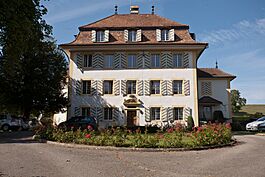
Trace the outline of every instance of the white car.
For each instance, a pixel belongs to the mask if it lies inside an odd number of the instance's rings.
[[[251,131],[258,131],[259,129],[259,125],[265,124],[265,116],[263,117],[262,117],[253,122],[247,124],[246,126],[246,130]]]

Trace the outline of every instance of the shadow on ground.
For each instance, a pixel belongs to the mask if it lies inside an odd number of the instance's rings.
[[[0,135],[0,144],[9,143],[37,143],[37,141],[33,140],[32,137],[34,133],[31,131],[17,131],[15,132],[1,132]]]

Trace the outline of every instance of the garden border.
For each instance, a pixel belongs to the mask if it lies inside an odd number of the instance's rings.
[[[182,151],[196,151],[214,149],[226,147],[231,147],[237,144],[238,143],[235,138],[229,143],[228,144],[218,145],[208,146],[192,148],[143,148],[127,147],[123,147],[105,146],[97,146],[80,144],[70,143],[62,143],[53,141],[43,140],[45,139],[40,139],[39,142],[48,144],[61,146],[69,148],[87,149],[92,150],[103,150],[114,151],[133,152],[163,152]]]

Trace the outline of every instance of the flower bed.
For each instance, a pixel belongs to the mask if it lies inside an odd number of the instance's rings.
[[[183,126],[177,125],[174,127],[170,128],[163,132],[151,133],[146,132],[141,133],[140,129],[133,131],[127,129],[121,128],[116,128],[108,129],[101,131],[93,131],[85,130],[69,131],[65,132],[62,130],[50,127],[48,128],[43,127],[35,132],[43,139],[65,143],[88,144],[86,145],[107,146],[126,147],[149,148],[194,148],[207,146],[224,145],[230,143],[232,136],[231,132],[231,128],[229,124],[209,124],[201,127],[192,128],[194,129],[190,132],[187,132]]]

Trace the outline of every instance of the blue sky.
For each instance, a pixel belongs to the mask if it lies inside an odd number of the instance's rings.
[[[197,41],[209,42],[209,47],[199,59],[199,67],[215,67],[216,60],[218,60],[219,68],[238,76],[232,83],[232,88],[239,89],[242,94],[247,100],[247,104],[265,104],[265,0],[170,0],[77,0],[51,0],[49,1],[42,1],[44,5],[48,8],[48,14],[44,18],[54,27],[53,32],[58,44],[70,42],[75,38],[72,36],[78,33],[78,26],[84,25],[113,14],[115,5],[119,5],[119,14],[129,13],[129,9],[130,3],[140,6],[140,13],[150,13],[152,4],[157,8],[155,13],[181,23],[190,25],[190,32],[196,33]]]

